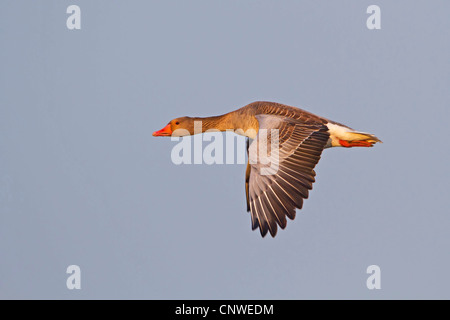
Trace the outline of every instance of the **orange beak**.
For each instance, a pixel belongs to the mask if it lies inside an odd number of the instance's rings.
[[[170,136],[172,135],[172,131],[170,123],[162,129],[158,131],[153,132],[153,136]]]

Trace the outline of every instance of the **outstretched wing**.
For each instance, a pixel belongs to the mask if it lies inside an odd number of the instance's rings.
[[[287,223],[286,216],[292,220],[295,216],[296,208],[302,209],[303,199],[308,198],[308,193],[315,179],[314,169],[329,138],[328,128],[321,124],[306,124],[291,118],[272,115],[257,115],[259,126],[258,134],[249,147],[249,163],[247,167],[246,179],[247,209],[251,212],[252,230],[259,228],[263,237],[269,232],[274,237],[277,231],[277,225],[284,229]]]

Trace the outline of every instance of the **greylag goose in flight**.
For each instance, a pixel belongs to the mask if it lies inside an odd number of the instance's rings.
[[[222,131],[233,130],[238,134],[244,135],[253,140],[247,147],[249,158],[247,165],[245,183],[247,206],[247,211],[251,213],[251,223],[253,231],[258,227],[263,238],[269,232],[273,238],[277,232],[277,225],[283,229],[287,226],[286,216],[291,220],[295,219],[296,208],[301,209],[303,204],[303,200],[308,198],[308,194],[315,179],[315,173],[314,168],[320,159],[323,149],[331,147],[371,147],[380,140],[372,134],[356,131],[344,125],[313,114],[301,109],[273,102],[254,102],[232,112],[219,116],[202,118],[194,117],[182,117],[171,120],[163,129],[154,132],[152,136],[181,136],[204,132],[211,129]],[[195,132],[194,126],[195,121],[201,121],[201,132]],[[260,148],[264,142],[267,156],[261,155]],[[277,137],[270,134],[275,130]],[[271,170],[274,163],[275,169]],[[278,148],[272,148],[276,144]]]

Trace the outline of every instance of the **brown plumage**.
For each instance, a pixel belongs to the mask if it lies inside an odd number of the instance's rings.
[[[245,187],[247,203],[247,209],[251,214],[251,223],[253,231],[258,227],[263,237],[269,232],[274,238],[277,232],[277,225],[283,229],[287,226],[286,216],[291,220],[295,218],[296,208],[301,209],[303,205],[303,200],[308,198],[309,191],[315,181],[315,175],[314,168],[320,159],[323,149],[330,147],[370,147],[381,141],[372,134],[356,131],[346,126],[318,116],[301,109],[273,102],[254,102],[235,111],[219,116],[203,118],[193,117],[185,117],[173,119],[166,127],[153,133],[154,136],[181,136],[194,134],[194,121],[202,121],[202,132],[213,128],[220,131],[233,130],[254,140],[246,145],[249,155],[245,178]],[[258,153],[263,143],[267,148],[267,157]],[[275,131],[279,135],[277,140],[270,134]],[[278,148],[272,147],[273,143],[278,143]]]

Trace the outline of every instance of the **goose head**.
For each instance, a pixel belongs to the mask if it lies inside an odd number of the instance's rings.
[[[153,136],[170,136],[177,137],[189,135],[192,135],[194,131],[194,122],[193,118],[189,117],[179,117],[181,118],[176,118],[170,121],[165,127],[160,130],[153,132]]]

